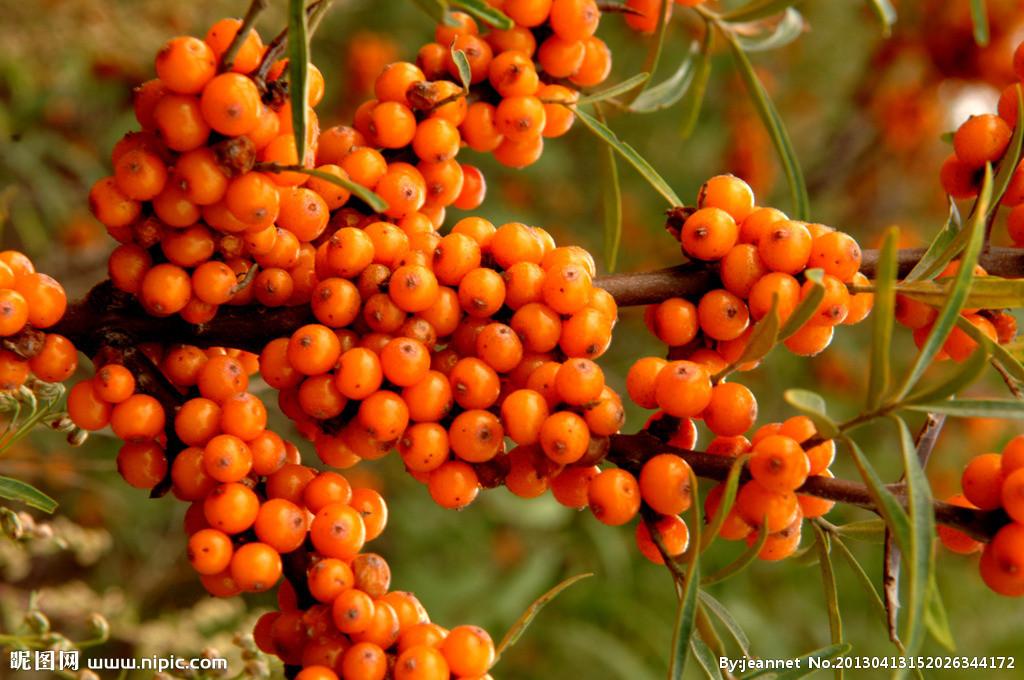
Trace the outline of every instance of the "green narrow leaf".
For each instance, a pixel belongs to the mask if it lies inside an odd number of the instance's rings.
[[[949,294],[938,314],[931,331],[927,337],[915,362],[896,394],[895,400],[899,401],[914,387],[941,348],[956,322],[968,294],[975,264],[984,241],[986,216],[992,197],[992,166],[986,165],[985,176],[973,216],[965,231],[967,238],[967,245],[960,260],[960,264]]]
[[[908,275],[904,278],[906,282],[931,279],[943,269],[957,254],[950,249],[962,229],[962,223],[960,214],[956,204],[952,199],[948,199],[949,213],[945,225],[932,241],[923,257],[917,262]]]
[[[739,484],[739,480],[746,462],[750,458],[750,454],[745,454],[737,457],[731,464],[730,470],[727,476],[718,508],[706,527],[704,528],[699,547],[699,552],[704,552],[714,540],[734,502]]]
[[[733,23],[754,21],[770,17],[780,13],[793,6],[799,4],[803,0],[753,0],[747,4],[737,9],[722,14],[718,17],[724,21]]]
[[[905,410],[941,414],[957,417],[970,417],[1012,419],[1024,419],[1024,402],[1017,400],[961,399],[904,405]]]
[[[852,647],[850,643],[843,643],[814,651],[793,659],[793,667],[782,671],[775,669],[765,669],[741,676],[743,680],[748,680],[765,675],[773,674],[773,680],[798,680],[819,672],[820,665],[816,667],[809,664],[809,659],[832,660],[849,652]]]
[[[907,513],[892,493],[887,489],[869,461],[857,444],[846,435],[839,437],[850,452],[853,461],[858,470],[879,513],[885,521],[901,550],[907,555],[910,544],[910,521]]]
[[[872,11],[882,29],[884,37],[890,37],[892,27],[897,19],[897,13],[890,0],[867,0],[867,4]]]
[[[713,42],[713,33],[708,25],[705,30],[705,36],[702,46],[702,50],[696,60],[692,82],[683,93],[680,118],[677,128],[677,134],[680,139],[689,139],[697,125],[710,78],[711,68],[710,52]]]
[[[604,226],[604,258],[605,266],[610,273],[615,270],[622,232],[622,205],[618,169],[614,152],[610,146],[606,144],[601,146],[599,153],[602,195],[602,215]],[[600,115],[599,108],[596,113]]]
[[[413,3],[429,17],[433,22],[441,24],[448,24],[447,18],[448,14],[446,10],[448,4],[443,0],[412,0]]]
[[[822,278],[824,273],[822,269],[810,269],[805,272],[805,278],[813,284],[809,291],[803,295],[801,299],[779,331],[778,340],[784,340],[792,335],[813,317],[825,295],[825,290]]]
[[[955,395],[963,389],[974,382],[981,374],[988,362],[988,347],[983,347],[975,351],[944,380],[932,386],[928,386],[910,394],[903,400],[903,404],[912,403],[926,403],[944,400]],[[987,341],[985,337],[985,344],[992,344]]]
[[[809,220],[809,198],[803,172],[782,119],[757,76],[750,61],[732,33],[723,30],[723,34],[730,46],[740,74],[745,84],[752,101],[768,132],[777,151],[789,183],[794,202],[794,218],[798,220]]]
[[[712,611],[718,619],[722,622],[739,646],[742,653],[746,656],[750,657],[750,643],[748,638],[736,619],[732,615],[724,605],[703,590],[700,590],[699,595],[702,605]]]
[[[771,31],[759,36],[749,37],[742,35],[737,35],[737,42],[746,53],[765,51],[769,51],[789,44],[798,38],[806,29],[806,23],[799,11],[791,7],[785,10],[783,18]]]
[[[667,183],[642,156],[638,153],[627,143],[620,140],[611,129],[601,123],[595,118],[578,109],[574,109],[576,116],[587,127],[630,163],[669,203],[671,207],[682,206],[682,202]]]
[[[509,30],[516,24],[504,13],[482,0],[447,0],[451,6],[460,8],[468,14],[498,30]]]
[[[564,590],[578,581],[593,575],[592,573],[583,573],[567,579],[549,590],[531,604],[502,639],[495,650],[495,659],[498,659],[503,651],[515,644],[532,621],[542,608]]]
[[[980,46],[987,46],[990,40],[988,14],[985,0],[970,0],[970,7],[973,26],[973,33],[976,44]]]
[[[716,384],[743,365],[750,362],[758,361],[768,355],[779,341],[779,329],[780,323],[778,311],[778,293],[772,293],[772,306],[768,313],[755,324],[744,349],[740,356],[712,377],[712,383]]]
[[[362,186],[350,180],[320,170],[312,169],[303,169],[301,173],[319,178],[345,188],[364,202],[377,213],[381,213],[389,207],[388,203],[377,194]]]
[[[4,476],[0,476],[0,498],[3,498],[20,502],[48,513],[53,513],[59,503],[29,484]]]
[[[832,644],[841,644],[843,640],[841,615],[839,607],[837,586],[830,551],[829,538],[815,522],[812,526],[815,536],[815,547],[822,576]],[[837,680],[842,680],[843,674],[843,668],[835,668],[834,675]]]
[[[863,568],[854,556],[840,539],[832,536],[832,546],[838,549],[853,571],[856,579],[864,591],[872,610],[883,624],[887,624],[887,614],[879,593]]]
[[[693,81],[697,68],[698,59],[703,56],[698,41],[694,40],[691,44],[689,51],[672,76],[657,84],[646,89],[627,109],[632,112],[645,113],[669,107],[680,101]]]
[[[887,230],[882,247],[879,254],[872,314],[873,318],[871,350],[867,399],[867,411],[874,411],[881,403],[889,387],[890,364],[890,347],[894,324],[895,296],[894,288],[897,274],[896,250],[898,235],[898,229],[894,227]]]
[[[871,519],[852,522],[835,527],[834,533],[839,536],[867,543],[882,545],[884,541],[885,529],[885,524],[883,519]]]
[[[702,578],[700,585],[703,587],[714,585],[725,581],[740,573],[756,560],[758,554],[765,544],[768,536],[767,532],[762,530],[758,534],[757,538],[754,543],[748,546],[744,552],[732,562],[718,571],[714,573]]]
[[[723,677],[718,666],[718,659],[711,651],[709,647],[697,636],[692,636],[690,642],[691,650],[695,658],[700,665],[706,677],[710,680],[722,680]]]
[[[451,54],[456,65],[460,83],[465,91],[468,91],[471,83],[471,67],[465,54],[464,51],[454,49],[454,42],[451,49]]]
[[[956,645],[949,624],[948,618],[934,572],[933,571],[929,584],[928,604],[925,610],[925,625],[932,637],[941,645],[950,652],[955,651]]]
[[[910,526],[909,539],[911,551],[902,553],[908,578],[907,599],[904,609],[906,613],[906,628],[903,636],[908,654],[913,655],[920,647],[924,638],[925,609],[928,602],[928,588],[932,580],[934,564],[933,546],[936,535],[931,489],[917,454],[917,448],[908,427],[901,417],[893,416],[899,431],[904,470]]]
[[[648,80],[650,76],[649,73],[642,72],[622,82],[590,95],[576,100],[576,105],[595,103],[610,99],[629,91],[635,88]]]
[[[996,276],[980,276],[971,281],[968,293],[964,303],[964,308],[983,309],[994,309],[1024,307],[1024,280],[1016,279],[1008,279]],[[946,279],[940,281],[919,281],[897,284],[898,293],[933,306],[939,306],[948,297],[951,281]]]
[[[308,124],[308,102],[309,84],[308,79],[309,53],[308,27],[304,0],[289,0],[288,7],[287,47],[288,59],[289,96],[292,106],[292,129],[296,145],[298,164],[305,165],[306,151],[306,131]]]
[[[694,558],[689,569],[683,587],[675,624],[672,643],[673,653],[671,658],[668,676],[670,680],[679,680],[682,676],[686,663],[690,647],[689,641],[693,635],[694,630],[699,589],[699,561]]]
[[[786,402],[811,419],[815,425],[819,436],[825,439],[831,439],[838,435],[840,431],[838,425],[825,413],[826,405],[824,398],[812,391],[798,388],[791,388],[784,391],[783,396]]]

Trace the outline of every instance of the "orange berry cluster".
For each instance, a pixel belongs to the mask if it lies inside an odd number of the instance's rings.
[[[0,339],[4,340],[0,352],[0,391],[14,390],[24,385],[32,375],[43,382],[58,383],[69,377],[77,368],[77,350],[70,340],[56,333],[46,333],[42,330],[52,327],[63,317],[67,303],[64,289],[56,280],[45,274],[36,272],[31,259],[17,251],[10,250],[0,252]]]
[[[965,468],[961,477],[962,492],[947,499],[953,505],[990,511],[1001,509],[1009,516],[1009,522],[997,531],[990,543],[982,543],[962,532],[948,527],[938,526],[938,536],[948,549],[963,555],[982,551],[979,569],[983,581],[995,592],[1010,597],[1024,597],[1024,435],[1019,435],[1008,442],[999,454],[987,453],[974,457]]]
[[[894,314],[897,321],[905,327],[912,330],[915,344],[920,348],[928,337],[938,315],[937,308],[904,295],[897,294]],[[980,330],[991,340],[1000,344],[1008,343],[1016,337],[1017,329],[1016,317],[1004,310],[968,308],[961,311],[961,315],[967,321]],[[951,359],[959,363],[971,355],[978,346],[978,342],[960,327],[954,327],[935,359],[944,360]],[[936,278],[938,280],[954,276],[959,268],[959,260],[954,260],[948,264]],[[988,275],[984,268],[975,264],[974,276],[979,277]]]

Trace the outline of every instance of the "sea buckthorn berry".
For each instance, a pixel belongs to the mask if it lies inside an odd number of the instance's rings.
[[[809,267],[823,269],[826,274],[833,276],[844,282],[852,282],[854,275],[859,271],[861,260],[861,249],[855,240],[847,234],[837,231],[832,231],[821,235],[813,240],[808,263]]]
[[[309,535],[316,550],[329,557],[348,559],[355,556],[361,549],[366,539],[366,530],[361,517],[357,511],[346,503],[339,502],[330,504],[320,509],[311,521]]]
[[[503,276],[506,286],[506,296],[505,303],[511,310],[517,310],[526,304],[540,302],[543,298],[542,286],[545,272],[541,266],[532,262],[520,261],[512,264],[507,268]]]
[[[409,88],[414,83],[426,80],[426,76],[420,68],[409,62],[393,62],[385,67],[376,78],[374,85],[374,95],[380,102],[398,102],[408,106],[409,102],[406,95]]]
[[[724,289],[716,289],[707,292],[702,297],[697,306],[697,319],[701,329],[710,338],[721,341],[726,341],[736,339],[746,330],[749,323],[749,311],[745,302],[738,296]]]
[[[750,313],[754,320],[759,320],[771,311],[773,297],[778,296],[777,310],[781,324],[786,321],[799,302],[801,294],[801,285],[794,276],[781,272],[769,272],[752,286],[747,302]]]
[[[211,527],[218,529],[228,534],[238,534],[252,526],[257,516],[260,502],[255,493],[245,485],[237,482],[228,482],[215,487],[205,498],[203,502],[203,510],[205,518]]]
[[[466,115],[459,127],[459,131],[466,144],[473,150],[486,153],[495,150],[504,141],[504,134],[498,129],[497,120],[497,110],[496,106],[487,102],[479,101],[468,105]]]
[[[232,62],[223,66],[237,73],[249,73],[258,67],[263,55],[263,46],[259,35],[255,29],[250,28],[248,33]],[[235,18],[225,18],[218,21],[208,30],[204,39],[214,53],[216,59],[220,61],[242,26],[242,20]]]
[[[267,413],[266,408],[261,400],[251,393],[244,392],[231,395],[221,403],[220,429],[226,434],[234,435],[245,441],[253,439],[263,432],[267,424]]]
[[[9,350],[4,349],[0,351],[0,390],[13,390],[24,385],[30,376],[30,366],[28,361],[24,360]]]
[[[388,520],[388,507],[383,497],[375,490],[368,488],[358,488],[353,490],[349,504],[359,512],[364,522],[367,534],[367,540],[371,540],[379,536],[385,528]],[[368,574],[360,575],[357,570],[357,586],[365,591],[370,592],[366,585]],[[353,569],[357,569],[359,563],[353,562]]]
[[[219,133],[229,136],[245,135],[258,125],[262,105],[259,92],[253,80],[239,73],[223,73],[214,77],[204,86],[200,99],[200,107],[203,117],[212,129]]]
[[[987,163],[994,163],[1004,154],[1012,133],[1010,125],[996,114],[987,113],[972,116],[958,128],[953,137],[953,148],[958,158],[969,167],[978,168]]]
[[[845,283],[833,276],[826,274],[821,277],[824,288],[824,295],[810,323],[821,325],[832,326],[840,324],[845,318],[849,312],[850,300],[850,295]],[[812,281],[808,280],[803,285],[801,289],[801,297],[805,297],[812,289],[814,285]]]
[[[459,509],[469,504],[474,500],[480,489],[479,479],[473,467],[461,460],[448,460],[430,472],[428,480],[428,489],[431,497],[438,505],[450,509]]]
[[[802,518],[798,512],[796,518],[786,527],[779,531],[769,533],[762,548],[757,555],[759,559],[767,561],[778,561],[793,554],[799,546],[801,536]],[[749,534],[746,539],[748,546],[753,546],[758,539],[758,534]]]
[[[509,492],[521,498],[535,498],[544,494],[550,487],[552,478],[562,470],[563,466],[547,457],[539,445],[516,446],[508,455],[504,483]]]
[[[735,219],[726,211],[716,207],[706,207],[698,210],[686,219],[681,230],[680,238],[683,252],[692,259],[711,261],[720,259],[726,255],[736,242],[738,233]]]
[[[567,40],[555,34],[548,37],[541,43],[537,56],[537,60],[544,72],[553,77],[560,78],[566,78],[575,74],[582,65],[586,50],[584,43],[580,40]],[[544,97],[540,93],[536,91],[537,97]]]
[[[384,377],[393,384],[403,387],[412,385],[422,380],[430,369],[430,358],[428,349],[421,343],[413,339],[401,337],[393,339],[385,345],[380,354],[380,363]]]
[[[343,503],[348,504],[352,496],[352,491],[350,483],[342,474],[332,471],[321,471],[309,480],[302,489],[302,503],[310,512],[317,513],[323,508],[333,503]]]
[[[941,166],[939,175],[940,183],[944,191],[951,197],[957,200],[967,200],[977,196],[981,183],[978,169],[969,165],[958,157],[955,153],[950,153]]]
[[[178,152],[186,152],[204,145],[209,137],[211,129],[202,114],[199,96],[172,93],[168,93],[155,104],[153,115],[157,132],[168,148]]]
[[[252,457],[251,452],[243,440],[233,435],[221,434],[212,438],[204,447],[203,463],[207,473],[219,482],[238,482],[248,475],[252,467]]]
[[[813,356],[824,350],[831,342],[834,330],[832,326],[807,324],[795,332],[783,342],[791,352],[799,356]]]
[[[795,494],[791,492],[776,492],[767,489],[756,481],[750,481],[741,486],[736,498],[735,507],[741,518],[749,525],[759,527],[763,523],[770,533],[782,530],[791,524],[799,511],[799,506]]]
[[[465,411],[456,416],[449,428],[449,439],[451,450],[459,459],[472,463],[482,463],[492,459],[497,455],[504,445],[504,430],[497,416],[485,410],[475,409]]]
[[[600,472],[600,468],[596,466],[581,466],[575,465],[566,467],[551,479],[550,488],[555,499],[563,506],[578,509],[586,508],[588,501],[587,491],[591,480]]]
[[[724,382],[713,386],[710,402],[702,413],[702,417],[707,427],[717,436],[732,437],[741,435],[749,430],[757,419],[758,409],[756,398],[748,388],[741,384]]]
[[[602,471],[592,479],[588,487],[588,500],[590,509],[596,518],[603,523],[613,526],[623,525],[638,514],[641,502],[641,492],[636,478],[627,471],[620,468],[609,468]]]
[[[438,281],[431,269],[422,265],[407,265],[396,268],[389,279],[388,293],[393,301],[403,310],[410,313],[420,312],[430,307],[438,297]]]
[[[114,165],[114,177],[118,186],[127,197],[134,200],[142,201],[151,200],[163,190],[168,177],[167,167],[161,158],[156,154],[141,148],[136,148],[128,151],[121,156]]]
[[[600,84],[607,78],[611,71],[612,63],[612,53],[608,46],[600,39],[592,35],[582,39],[585,50],[583,62],[580,67],[568,80],[574,84],[584,87],[588,87]]]
[[[506,142],[522,143],[539,138],[545,125],[546,119],[544,104],[534,95],[518,95],[505,98],[497,105],[495,113],[495,129],[504,136]]]
[[[625,21],[632,29],[645,33],[655,32],[661,12],[667,12],[666,21],[671,15],[673,2],[663,4],[658,0],[627,0],[626,7],[633,11],[625,15]]]
[[[562,401],[570,405],[579,406],[594,402],[600,398],[605,386],[604,374],[597,364],[585,358],[572,358],[564,362],[558,370],[555,377],[556,389]]]
[[[1024,435],[1018,435],[1005,444],[1002,450],[1001,469],[1006,476],[1020,468],[1024,467]]]
[[[272,224],[277,217],[279,208],[279,195],[275,183],[267,174],[250,171],[234,178],[229,182],[225,195],[225,205],[234,217],[253,228]]]
[[[543,102],[545,114],[545,124],[541,135],[550,138],[558,137],[566,133],[572,126],[575,120],[574,107],[573,103],[579,98],[579,93],[567,87],[556,84],[549,84],[540,86],[535,94]],[[565,102],[568,106],[557,102]]]
[[[385,680],[389,664],[388,659],[384,651],[380,646],[370,642],[357,642],[343,652],[341,667],[341,677],[362,680]],[[360,621],[365,617],[368,625],[370,613],[362,612],[361,608],[367,605],[345,603],[353,621]],[[340,631],[342,626],[337,624],[338,617],[347,615],[332,614]],[[372,608],[372,600],[367,596],[360,594],[368,600]],[[349,627],[361,624],[344,624]],[[337,611],[339,607],[335,606],[333,610]]]
[[[721,209],[730,214],[737,223],[743,222],[754,209],[754,195],[749,185],[741,179],[732,175],[727,174],[713,177],[706,181],[699,190],[697,202],[698,208],[713,207]]]
[[[274,586],[281,577],[283,566],[280,554],[272,547],[260,542],[242,544],[234,553],[231,558],[230,569],[232,577],[242,590],[248,592],[261,592]]]
[[[510,371],[518,365],[523,355],[523,349],[522,344],[518,336],[512,328],[505,324],[495,322],[485,325],[476,336],[475,345],[476,355],[497,372],[504,373]]]
[[[492,269],[484,267],[478,267],[466,273],[458,284],[458,297],[463,310],[469,315],[480,318],[490,317],[500,309],[504,301],[505,291],[505,285],[501,275]]]
[[[419,422],[408,427],[398,441],[396,448],[408,469],[417,472],[428,472],[440,466],[448,457],[450,450],[448,430],[443,426],[435,422]]]
[[[752,527],[740,515],[734,503],[728,510],[718,532],[719,536],[727,540],[740,540],[746,538],[752,531]],[[726,483],[722,482],[711,488],[705,498],[704,506],[705,512],[705,522],[710,523],[719,513]]]
[[[947,549],[960,554],[969,554],[980,551],[983,547],[983,543],[958,530],[940,525],[936,527],[939,538]],[[971,508],[976,508],[963,494],[956,494],[946,499],[946,502],[962,507]]]
[[[464,179],[463,166],[453,159],[436,162],[421,160],[417,165],[417,169],[423,178],[426,188],[426,196],[421,211],[425,211],[443,209],[452,204],[458,197],[463,189]],[[433,230],[435,226],[431,218],[421,212],[418,218],[420,224],[424,225],[423,230]]]
[[[110,176],[99,180],[91,187],[88,198],[90,212],[105,226],[109,229],[128,226],[137,220],[142,210],[141,202],[130,198],[119,188],[114,177]]]
[[[941,348],[956,362],[961,362],[967,359],[978,347],[979,343],[962,329],[955,326]],[[989,319],[979,314],[969,314],[965,313],[964,318],[978,329],[993,342],[997,342],[997,333],[995,327]]]
[[[567,465],[577,462],[584,456],[590,444],[591,436],[585,420],[580,416],[570,411],[558,411],[548,416],[541,425],[539,436],[539,442],[544,453],[552,460],[562,465]]]
[[[789,219],[785,213],[775,208],[769,207],[755,207],[739,224],[738,243],[750,243],[756,246],[761,236],[773,222]]]
[[[533,95],[539,87],[539,81],[535,67],[530,55],[517,50],[507,50],[496,55],[489,65],[488,77],[492,86],[502,98],[526,95]],[[582,46],[580,46],[579,60],[582,60]]]
[[[0,336],[10,336],[20,332],[28,321],[29,315],[29,308],[28,303],[22,294],[11,288],[2,288],[0,292]]]
[[[809,462],[803,450],[795,440],[781,435],[771,435],[753,445],[749,467],[752,477],[767,490],[782,493],[795,490],[803,484],[809,473]]]
[[[212,575],[223,571],[229,567],[234,550],[231,539],[228,535],[217,529],[208,528],[200,530],[189,537],[186,551],[187,559],[195,570],[201,574]]]
[[[456,403],[466,409],[486,409],[493,405],[497,400],[500,393],[500,382],[497,372],[482,360],[475,357],[465,357],[457,362],[448,375],[448,379],[451,385],[453,397]]]
[[[643,357],[635,362],[627,372],[626,385],[628,395],[632,401],[641,407],[651,409],[658,408],[658,402],[656,394],[656,383],[658,376],[663,368],[668,365],[667,361],[659,357]]]
[[[985,582],[993,591],[1008,597],[1024,597],[1024,524],[1011,522],[1000,529],[989,544],[984,548],[979,566],[979,572]]]
[[[597,4],[594,0],[554,0],[551,6],[549,16],[549,25],[556,34],[567,40],[581,40],[592,35],[596,32],[601,14]]]
[[[71,376],[77,368],[77,350],[70,340],[61,335],[53,333],[48,333],[40,353],[28,362],[32,372],[40,381],[53,383],[62,382]]]
[[[524,350],[528,352],[547,352],[556,348],[561,337],[562,323],[560,315],[545,304],[535,302],[528,303],[517,309],[509,323],[520,339]]]
[[[119,450],[117,457],[117,466],[119,474],[130,486],[140,489],[152,489],[165,479],[168,469],[168,462],[163,446],[156,442],[149,440],[136,442],[126,442]]]
[[[652,509],[664,515],[677,515],[687,510],[692,503],[693,493],[690,476],[690,467],[685,460],[674,454],[666,453],[656,455],[644,463],[638,479],[639,487],[642,498]]]
[[[655,399],[658,407],[670,415],[681,417],[694,417],[700,414],[707,406],[711,398],[711,383],[707,370],[702,366],[690,361],[680,360],[667,363],[658,373],[655,382]]]
[[[483,81],[488,77],[489,67],[494,55],[493,50],[487,42],[478,36],[463,33],[457,36],[450,46],[450,50],[445,56],[445,65],[450,76],[459,79],[459,72],[452,56],[455,51],[462,51],[465,55],[470,67],[470,84],[475,84]]]
[[[201,395],[220,404],[235,394],[247,391],[249,380],[247,373],[239,360],[231,356],[223,355],[209,358],[198,371],[197,384]]]
[[[965,498],[977,507],[983,510],[994,510],[1002,505],[1002,490],[1005,478],[1001,464],[1001,455],[993,453],[987,453],[974,457],[964,469],[961,478],[961,485]]]
[[[543,245],[534,229],[524,224],[517,222],[510,222],[499,226],[490,239],[490,247],[491,253],[500,268],[507,269],[517,262],[530,262],[538,265],[542,260],[544,253]]]
[[[359,422],[371,437],[381,442],[389,442],[399,437],[409,423],[408,408],[400,395],[388,390],[378,390],[362,400],[359,406]]]
[[[1003,508],[1010,517],[1016,522],[1021,522],[1024,517],[1024,474],[1019,469],[1004,475],[1001,492],[1001,503]]]
[[[151,396],[143,394],[133,394],[123,401],[114,405],[110,417],[111,428],[116,436],[125,441],[143,441],[153,439],[163,432],[166,417],[163,408],[158,400]]]
[[[689,531],[687,525],[680,517],[674,515],[662,517],[656,521],[655,528],[660,536],[667,553],[671,556],[677,556],[685,552],[689,543]],[[655,564],[664,564],[664,558],[653,539],[650,530],[646,521],[639,521],[635,535],[637,546],[643,556]]]
[[[542,291],[544,298],[544,303],[559,314],[568,315],[578,312],[585,307],[592,287],[592,281],[588,272],[581,266],[574,264],[565,265],[546,271],[542,287]]]
[[[217,64],[214,52],[203,40],[189,36],[182,36],[171,39],[159,50],[155,62],[157,76],[162,84],[169,90],[182,94],[198,94],[209,80],[215,76]]]
[[[758,242],[759,254],[767,267],[772,271],[794,275],[800,272],[806,267],[811,251],[812,239],[809,231],[803,223],[792,220],[773,222],[764,232]]]
[[[768,268],[761,259],[756,246],[751,243],[736,243],[721,260],[719,274],[724,288],[741,298],[747,299],[754,285],[764,276],[768,273]]]
[[[440,651],[444,656],[453,675],[460,677],[475,677],[484,675],[494,663],[496,654],[492,638],[485,630],[477,626],[469,625],[461,625],[452,629],[444,639],[440,646]]]
[[[289,340],[287,355],[289,361],[295,370],[305,375],[316,375],[327,372],[334,368],[341,354],[341,348],[339,338],[332,329],[321,324],[310,324],[300,328],[293,333]]]
[[[533,390],[527,389],[519,389],[512,392],[502,401],[501,410],[501,417],[506,436],[518,445],[534,444],[539,441],[542,426],[549,414],[549,410],[547,402],[541,394]]]
[[[95,373],[94,386],[97,395],[102,399],[113,404],[119,403],[129,398],[134,393],[136,384],[135,378],[131,371],[122,365],[118,364],[106,364]]]

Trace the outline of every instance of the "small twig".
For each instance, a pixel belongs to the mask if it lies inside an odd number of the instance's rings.
[[[218,73],[224,73],[231,70],[238,53],[248,37],[251,29],[260,13],[266,10],[269,5],[269,0],[252,0],[248,10],[242,21],[242,23],[229,46],[222,55],[218,67]]]
[[[995,357],[990,360],[992,365],[1000,375],[1009,390],[1017,400],[1024,400],[1024,393],[1017,381]]]

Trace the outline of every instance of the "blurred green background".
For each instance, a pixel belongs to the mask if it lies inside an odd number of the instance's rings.
[[[967,1],[901,0],[892,36],[886,38],[863,1],[802,2],[807,31],[789,46],[751,57],[785,121],[808,179],[813,219],[845,230],[869,248],[888,225],[899,224],[905,246],[923,245],[943,222],[947,207],[936,176],[949,147],[939,137],[973,113],[993,111],[999,90],[1013,78],[1010,57],[1024,27],[1021,1],[988,1],[991,41],[984,49],[974,44]],[[676,609],[675,591],[667,570],[645,562],[633,547],[633,526],[605,528],[588,513],[565,510],[549,496],[525,501],[496,488],[459,513],[438,509],[393,455],[350,470],[355,481],[384,490],[391,510],[389,529],[369,546],[390,560],[394,588],[413,591],[440,625],[480,624],[499,639],[534,598],[569,576],[594,573],[555,599],[493,671],[496,678],[571,678],[641,680],[665,676]],[[105,277],[105,258],[115,244],[86,210],[86,193],[94,181],[110,173],[109,149],[133,125],[131,90],[153,74],[153,55],[166,40],[180,34],[202,35],[217,18],[245,13],[243,0],[191,2],[156,0],[0,0],[0,210],[3,248],[21,248],[76,297]],[[29,481],[62,502],[54,517],[39,516],[63,540],[0,541],[0,632],[16,631],[33,589],[57,631],[82,640],[87,614],[98,611],[110,620],[112,641],[89,652],[102,657],[190,656],[211,645],[233,659],[232,675],[243,668],[230,638],[273,604],[271,595],[219,601],[207,597],[184,558],[183,503],[130,489],[115,473],[115,439],[93,435],[83,448],[69,448],[58,434],[41,432],[0,461],[0,473]],[[760,204],[792,209],[784,175],[722,41],[716,42],[706,98],[695,131],[687,140],[678,137],[679,108],[644,116],[609,115],[609,124],[665,177],[683,200],[692,203],[702,182],[714,174],[730,171],[750,181]],[[458,157],[485,170],[488,200],[475,213],[497,224],[513,219],[549,229],[558,241],[602,253],[601,183],[596,139],[578,126],[563,138],[549,141],[541,162],[517,172],[467,149]],[[347,122],[383,64],[412,57],[432,37],[434,25],[410,1],[338,1],[314,38],[313,59],[325,76],[328,90],[317,111],[322,127]],[[790,658],[830,644],[819,568],[815,564],[761,563],[708,592],[727,606],[751,639],[751,652],[764,658]],[[762,405],[758,425],[793,415],[777,395],[793,385],[821,391],[838,417],[855,413],[864,394],[868,327],[841,328],[828,352],[800,361],[778,348],[760,368],[737,378],[753,389]],[[991,594],[977,577],[977,559],[940,552],[938,579],[958,655],[1008,655],[1018,650],[1024,612],[1019,603]],[[664,201],[625,164],[620,164],[624,222],[618,271],[664,267],[680,261],[673,241],[664,233]],[[958,491],[959,470],[972,455],[997,450],[1018,432],[1004,422],[970,420],[948,423],[928,469],[938,498]],[[836,562],[845,637],[859,656],[896,653],[845,564]],[[642,309],[625,309],[603,366],[612,386],[624,394],[624,374],[635,357],[663,352],[642,327]],[[635,74],[650,40],[629,30],[619,16],[605,14],[599,33],[616,55],[612,83]],[[673,71],[702,27],[691,12],[676,6],[658,79]],[[866,428],[857,437],[887,481],[899,477],[899,458],[890,429]],[[850,542],[875,584],[881,580],[881,547]],[[284,1],[276,0],[257,24],[266,42],[283,27]],[[722,542],[705,559],[705,574],[731,562],[741,547]],[[949,671],[925,673],[926,677],[1018,677],[1020,671]],[[905,362],[913,355],[909,333],[897,333],[893,352]],[[837,508],[828,518],[836,524],[870,517],[863,511]],[[317,457],[282,419],[277,431],[290,432],[311,464]],[[626,431],[637,431],[648,414],[630,411]],[[841,455],[833,470],[851,479],[857,474]],[[945,654],[947,650],[930,637],[922,653]],[[976,389],[989,394],[999,386],[989,379]],[[886,674],[861,671],[851,677],[880,677]],[[448,225],[465,214],[452,208]],[[692,663],[685,677],[702,677]]]

